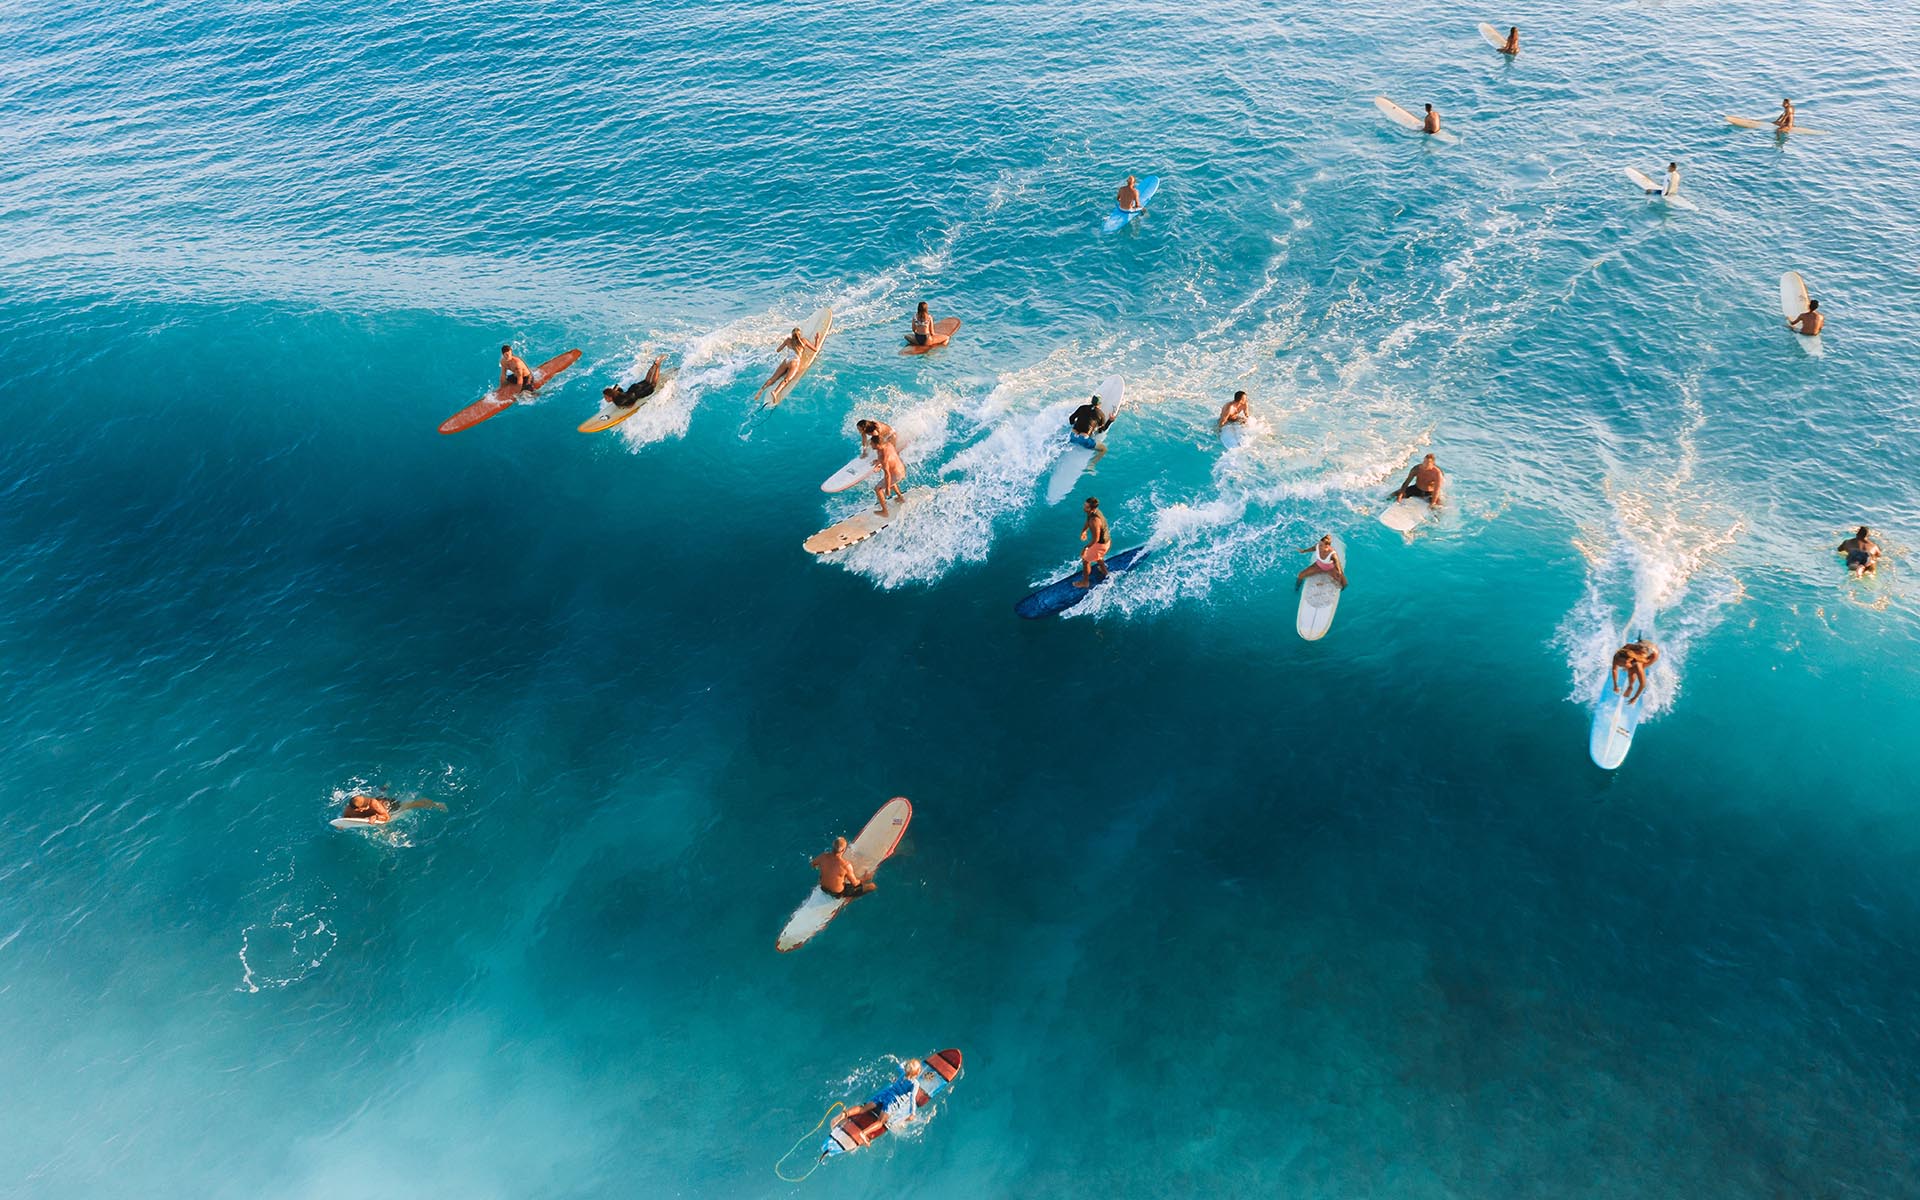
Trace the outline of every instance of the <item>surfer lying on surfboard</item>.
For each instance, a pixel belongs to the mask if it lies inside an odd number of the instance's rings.
[[[1130,174],[1116,194],[1116,205],[1122,212],[1138,214],[1145,211],[1138,188],[1136,177]]]
[[[1610,669],[1610,678],[1614,692],[1622,695],[1629,704],[1636,702],[1644,693],[1647,686],[1645,670],[1660,658],[1657,649],[1642,639],[1624,645],[1613,657]],[[1626,676],[1626,686],[1623,691],[1620,676],[1623,671]]]
[[[1247,393],[1243,390],[1235,392],[1232,399],[1221,409],[1215,430],[1222,429],[1229,424],[1245,424],[1249,419],[1248,402]]]
[[[348,799],[341,814],[343,818],[368,821],[378,824],[389,822],[395,814],[412,809],[424,808],[445,811],[447,806],[443,803],[429,800],[418,800],[392,805],[383,797],[356,793]]]
[[[655,393],[659,387],[661,370],[665,356],[661,355],[654,360],[646,374],[642,379],[624,389],[614,386],[603,388],[602,396],[603,402],[620,407],[630,407]]]
[[[820,891],[837,899],[850,900],[878,890],[871,871],[862,879],[847,856],[848,842],[843,836],[834,840],[832,849],[814,858],[809,865],[818,870]]]
[[[1876,573],[1878,560],[1883,550],[1872,540],[1869,528],[1863,525],[1858,528],[1855,535],[1843,541],[1837,548],[1837,552],[1844,555],[1849,572],[1857,578]]]
[[[856,1130],[868,1124],[857,1120],[862,1114],[873,1113],[879,1115],[885,1128],[902,1124],[914,1119],[916,1106],[916,1083],[924,1068],[919,1060],[913,1058],[902,1065],[898,1078],[871,1096],[867,1102],[847,1109],[837,1126],[851,1125]],[[878,1134],[868,1132],[860,1140],[867,1143]]]
[[[1402,484],[1391,494],[1390,499],[1422,498],[1427,500],[1432,508],[1438,508],[1442,502],[1441,497],[1445,474],[1436,465],[1435,456],[1430,453],[1425,455],[1422,461],[1411,468]]]
[[[1302,586],[1309,578],[1322,573],[1331,575],[1338,587],[1343,591],[1348,584],[1344,573],[1344,566],[1331,534],[1326,534],[1314,545],[1299,549],[1299,553],[1314,555],[1313,561],[1296,575],[1296,588]]]
[[[798,379],[801,372],[803,358],[817,353],[820,347],[820,340],[809,341],[798,327],[794,327],[789,334],[779,345],[778,350],[791,356],[782,358],[775,371],[753,394],[754,401],[770,389],[778,391],[781,386],[790,384]]]
[[[1110,573],[1105,561],[1111,546],[1111,530],[1096,497],[1088,497],[1082,507],[1087,516],[1080,535],[1080,541],[1088,543],[1081,553],[1083,568],[1081,579],[1074,581],[1073,587],[1085,589],[1093,584],[1092,573],[1097,566],[1102,582]]]

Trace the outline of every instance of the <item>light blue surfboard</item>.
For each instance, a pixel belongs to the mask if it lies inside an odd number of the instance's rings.
[[[1104,586],[1113,578],[1133,568],[1147,557],[1146,547],[1141,546],[1110,555],[1106,562],[1108,575],[1088,588],[1074,587],[1081,574],[1080,570],[1035,592],[1016,603],[1015,610],[1020,617],[1031,619],[1051,617],[1067,611],[1086,598],[1092,591]]]
[[[1116,205],[1114,209],[1103,221],[1103,230],[1110,233],[1117,231],[1131,222],[1138,213],[1124,210]],[[1158,185],[1158,176],[1148,176],[1138,180],[1137,185],[1142,211],[1149,205]]]
[[[1645,693],[1631,703],[1626,701],[1623,694],[1615,692],[1612,685],[1612,671],[1602,679],[1594,706],[1590,739],[1590,754],[1594,763],[1603,769],[1614,770],[1623,764],[1630,750],[1637,727],[1648,705]]]

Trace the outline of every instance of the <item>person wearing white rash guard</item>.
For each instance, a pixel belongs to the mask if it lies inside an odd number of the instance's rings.
[[[1666,197],[1672,197],[1678,194],[1680,183],[1680,171],[1676,162],[1670,162],[1666,172],[1665,182],[1661,194]]]

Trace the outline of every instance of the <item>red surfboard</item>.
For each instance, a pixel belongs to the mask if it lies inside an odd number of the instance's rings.
[[[823,1148],[822,1157],[853,1152],[868,1146],[888,1131],[888,1117],[883,1111],[868,1110],[855,1114],[844,1114],[835,1122]],[[946,1049],[933,1052],[922,1061],[927,1070],[923,1072],[914,1089],[915,1112],[931,1103],[959,1074],[962,1064],[961,1052],[957,1049]]]
[[[453,434],[470,428],[497,415],[513,405],[523,390],[516,381],[498,389],[450,417],[437,428],[441,434]],[[575,364],[582,356],[582,350],[573,349],[540,365],[533,372],[535,390],[555,376]]]
[[[959,318],[946,318],[934,323],[933,329],[936,335],[945,335],[949,340],[962,324]],[[909,344],[899,352],[903,355],[922,355],[945,346],[945,342],[924,346],[912,344],[909,338]]]

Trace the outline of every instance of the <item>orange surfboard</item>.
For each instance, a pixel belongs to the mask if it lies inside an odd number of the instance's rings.
[[[934,331],[936,335],[944,335],[949,339],[961,326],[962,322],[957,318],[947,318],[934,323]],[[946,345],[946,341],[931,345],[921,346],[910,343],[899,352],[903,355],[922,355]]]
[[[449,418],[438,427],[440,434],[453,434],[470,428],[497,415],[513,405],[523,390],[518,383],[512,383],[493,392]],[[579,361],[582,356],[582,350],[573,349],[540,365],[533,372],[536,389]]]

